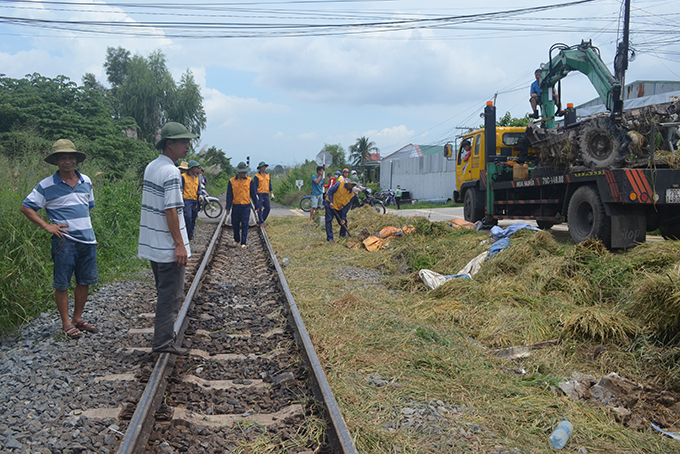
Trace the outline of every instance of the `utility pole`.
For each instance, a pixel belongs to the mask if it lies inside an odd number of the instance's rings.
[[[620,82],[622,89],[625,87],[625,72],[628,68],[629,44],[630,13],[630,0],[624,0],[624,14],[623,35],[622,42],[618,43],[617,54],[614,61],[615,73],[615,78]]]

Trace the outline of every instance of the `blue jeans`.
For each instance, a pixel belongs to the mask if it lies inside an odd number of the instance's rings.
[[[237,243],[246,244],[249,225],[249,221],[251,208],[250,204],[244,205],[246,204],[241,205],[233,204],[231,214],[232,226],[234,234],[234,241]]]
[[[76,280],[76,284],[86,286],[93,285],[98,282],[98,272],[96,256],[96,244],[87,244],[74,241],[63,236],[60,238],[52,236],[51,253],[54,262],[53,279],[53,288],[56,290],[68,290],[72,276],[75,272]]]
[[[352,204],[351,202],[343,207],[340,211],[330,208],[330,203],[326,200],[324,200],[325,214],[325,225],[327,237],[327,241],[333,241],[333,220],[336,219],[336,214],[339,219],[344,221],[346,226],[347,214]],[[347,234],[347,229],[340,223],[340,237],[345,237]]]
[[[199,200],[184,199],[184,211],[183,209],[187,233],[187,235],[190,240],[193,239],[194,234],[194,230],[196,219],[198,215],[199,207]]]
[[[260,203],[261,209],[258,213],[259,223],[263,225],[271,210],[269,194],[267,193],[257,193]]]

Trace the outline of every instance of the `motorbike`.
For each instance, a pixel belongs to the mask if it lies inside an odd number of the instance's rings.
[[[218,198],[210,196],[206,190],[201,190],[201,197],[199,197],[199,211],[203,210],[206,216],[210,218],[216,218],[220,216],[223,212],[223,208]]]
[[[358,191],[357,198],[357,203],[352,206],[352,209],[358,208],[368,204],[376,210],[380,214],[385,214],[386,210],[385,206],[382,201],[373,196],[370,188],[357,186]],[[358,198],[361,193],[365,197]]]

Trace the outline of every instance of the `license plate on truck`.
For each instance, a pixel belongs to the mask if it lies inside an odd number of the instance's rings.
[[[666,203],[670,204],[675,203],[680,203],[680,189],[676,189],[674,188],[672,189],[667,189],[666,192]]]

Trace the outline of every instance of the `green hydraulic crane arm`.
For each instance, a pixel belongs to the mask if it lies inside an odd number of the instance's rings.
[[[600,57],[599,52],[589,41],[582,41],[581,45],[572,46],[556,45],[551,48],[551,53],[556,47],[560,49],[558,54],[550,59],[549,63],[543,66],[540,81],[543,118],[555,117],[555,102],[551,96],[554,85],[573,71],[579,71],[587,76],[598,93],[607,109],[611,111],[614,116],[620,115],[622,108],[620,83],[611,73]],[[555,128],[554,119],[545,121],[548,128]]]

